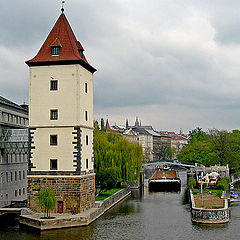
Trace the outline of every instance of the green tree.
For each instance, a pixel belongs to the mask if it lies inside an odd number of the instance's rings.
[[[113,172],[114,168],[114,176],[115,174],[118,182],[122,182],[122,181],[130,183],[139,178],[139,175],[142,168],[142,164],[144,157],[142,152],[142,148],[139,144],[135,143],[131,143],[122,136],[121,134],[110,131],[109,132],[101,131],[97,128],[95,123],[94,136],[94,151],[96,179],[101,179],[103,169],[109,169]],[[98,181],[98,185],[100,184]]]
[[[57,199],[56,198],[53,192],[50,188],[48,188],[42,187],[40,191],[37,196],[39,203],[39,207],[44,210],[44,217],[50,217],[50,211],[55,209]]]
[[[104,120],[105,119],[101,118],[101,130],[104,131],[105,129]]]
[[[111,189],[116,186],[118,180],[117,169],[115,168],[108,168],[106,169],[101,169],[97,175],[96,176],[96,196],[100,195],[104,190],[108,190]]]
[[[189,142],[195,142],[204,141],[208,139],[208,137],[206,133],[202,130],[202,128],[197,127],[197,128],[191,131],[189,131]]]
[[[191,162],[195,162],[207,165],[208,166],[214,164],[229,165],[231,171],[238,171],[240,166],[240,131],[236,130],[229,132],[225,130],[221,130],[213,129],[207,133],[203,132],[201,128],[197,128],[190,132],[190,137],[189,144],[183,147],[180,154],[178,156],[179,161]]]

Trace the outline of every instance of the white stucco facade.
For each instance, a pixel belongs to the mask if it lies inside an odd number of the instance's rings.
[[[93,74],[79,64],[67,65],[31,66],[30,71],[29,101],[30,109],[29,108],[30,120],[29,124],[32,134],[32,150],[31,161],[33,165],[32,172],[37,171],[74,171],[77,169],[76,154],[81,162],[81,171],[88,171],[93,170]],[[57,169],[51,169],[50,159],[57,160]],[[57,90],[51,90],[51,81],[57,81]],[[51,120],[51,110],[57,111],[57,119]],[[51,136],[57,136],[57,144],[51,145]]]

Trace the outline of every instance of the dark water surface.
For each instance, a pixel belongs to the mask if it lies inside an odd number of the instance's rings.
[[[185,200],[185,193],[186,173],[181,172],[181,176],[183,184],[182,191],[178,193],[171,192],[167,193],[157,192],[148,192],[147,183],[142,191],[134,191],[133,196],[115,207],[103,216],[87,227],[82,227],[76,228],[45,231],[40,233],[29,229],[21,228],[15,221],[8,223],[0,217],[0,240],[33,240],[38,239],[43,240],[54,239],[75,240],[110,239],[139,239],[150,240],[161,239],[165,240],[178,239],[200,239],[207,240],[240,239],[240,204],[234,204],[232,207],[230,223],[221,225],[202,225],[192,224],[190,216],[190,209]]]

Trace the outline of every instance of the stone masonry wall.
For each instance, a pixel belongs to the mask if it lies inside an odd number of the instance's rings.
[[[196,208],[195,205],[194,198],[191,190],[190,189],[190,194],[191,212],[191,217],[193,222],[204,223],[225,223],[229,222],[230,214],[230,210],[228,205],[228,201],[229,200],[225,199],[225,204],[224,208],[218,209],[210,209]]]
[[[95,174],[89,174],[82,176],[28,176],[28,207],[32,210],[38,212],[42,212],[38,205],[37,195],[41,188],[44,187],[51,188],[57,197],[57,201],[63,201],[63,213],[79,213],[84,211],[92,207],[93,207],[95,199]],[[56,204],[56,207],[54,212],[58,212],[58,204]]]

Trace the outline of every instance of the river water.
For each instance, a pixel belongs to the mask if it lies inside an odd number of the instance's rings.
[[[195,239],[193,240],[202,239],[206,240],[225,239],[240,239],[240,204],[236,204],[232,205],[230,223],[219,225],[206,225],[192,224],[189,205],[186,201],[185,193],[186,185],[186,172],[181,172],[180,175],[183,184],[181,192],[148,192],[147,180],[144,189],[134,191],[130,198],[119,204],[89,226],[85,227],[74,228],[46,231],[40,232],[20,227],[16,221],[8,222],[0,218],[0,240],[33,240],[37,239],[44,240],[53,239],[62,240],[90,240],[101,239],[131,240],[136,239],[152,240],[159,239],[163,240],[180,239],[186,240]]]

